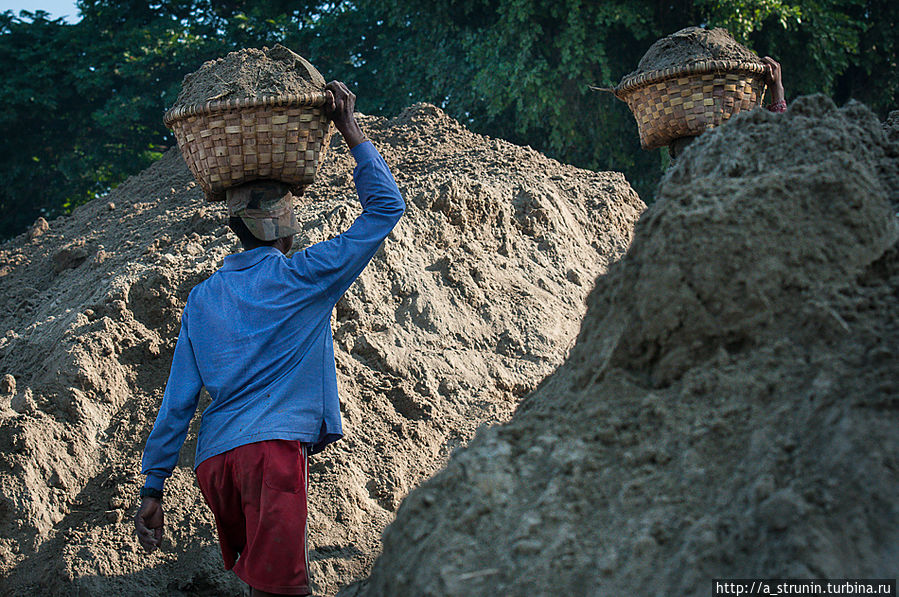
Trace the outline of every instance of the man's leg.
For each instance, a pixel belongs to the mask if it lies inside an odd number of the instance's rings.
[[[270,440],[252,444],[253,448],[241,453],[251,457],[239,466],[243,513],[246,518],[247,543],[234,567],[234,572],[253,589],[251,595],[291,594],[310,595],[306,539],[307,509],[306,449],[299,441]]]

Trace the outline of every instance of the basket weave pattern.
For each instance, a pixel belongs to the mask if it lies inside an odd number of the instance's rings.
[[[636,119],[642,147],[652,149],[667,145],[676,138],[701,134],[704,130],[718,126],[738,112],[760,106],[765,90],[764,65],[720,61],[693,64],[687,69],[669,69],[647,73],[623,82],[615,91],[615,95],[627,102]]]
[[[331,130],[329,120],[319,106],[325,101],[317,95],[311,97],[306,95],[290,96],[275,101],[210,103],[203,106],[192,106],[167,113],[164,121],[172,128],[185,161],[210,200],[223,200],[226,189],[259,179],[277,180],[291,185],[296,195],[312,182],[329,141]]]

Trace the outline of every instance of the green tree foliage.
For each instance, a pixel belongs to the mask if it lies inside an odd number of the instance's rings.
[[[65,29],[63,22],[49,20],[46,13],[37,12],[26,23],[13,18],[9,13],[0,14],[0,61],[4,75],[0,81],[0,136],[3,140],[0,150],[0,233],[4,236],[19,232],[34,220],[39,210],[49,213],[61,211],[66,200],[77,201],[86,198],[91,190],[103,185],[103,164],[96,163],[96,167],[80,168],[81,163],[94,157],[78,140],[83,130],[79,123],[88,117],[92,108],[90,99],[84,96],[68,74],[73,70],[79,49],[73,37],[61,34]],[[70,193],[64,196],[53,196],[52,180],[71,180]],[[65,112],[66,118],[58,117]]]
[[[578,0],[340,0],[333,2],[274,0],[161,0],[151,3],[128,0],[80,0],[81,21],[73,26],[40,13],[0,14],[0,61],[5,75],[0,87],[0,137],[0,239],[20,232],[40,214],[54,216],[105,191],[146,166],[174,141],[160,119],[177,95],[182,77],[205,61],[239,48],[283,43],[308,57],[330,79],[344,79],[356,87],[362,112],[391,115],[417,100],[435,102],[475,131],[526,144],[563,161],[586,168],[622,170],[641,195],[649,202],[666,161],[664,151],[641,151],[633,118],[625,105],[609,94],[589,90],[588,85],[612,86],[633,69],[646,49],[658,38],[688,25],[724,26],[759,53],[772,55],[783,63],[788,97],[820,90],[842,101],[857,97],[882,114],[896,106],[896,28],[899,4],[891,0],[611,0],[603,3]]]
[[[277,1],[244,10],[235,3],[172,0],[150,3],[134,0],[82,0],[78,5],[83,18],[76,25],[49,19],[46,12],[14,14],[10,11],[0,14],[0,62],[4,76],[0,85],[0,136],[4,141],[0,149],[0,240],[21,232],[40,215],[53,217],[105,192],[129,176],[146,167],[175,141],[160,120],[165,109],[173,104],[184,75],[196,69],[203,62],[242,47],[269,44],[284,38],[288,30],[297,35],[309,22],[310,6],[299,2]]]
[[[893,0],[805,0],[796,2],[795,11],[784,23],[785,27],[773,19],[765,18],[756,22],[744,37],[751,47],[764,50],[780,60],[786,73],[787,97],[819,91],[832,95],[839,103],[854,99],[865,103],[883,117],[891,110],[898,108],[899,79],[896,75],[899,61],[899,4]]]

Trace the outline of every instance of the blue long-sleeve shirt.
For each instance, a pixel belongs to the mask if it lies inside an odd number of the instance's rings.
[[[191,291],[182,315],[181,327],[161,407],[143,453],[142,474],[147,475],[146,486],[161,490],[175,465],[204,385],[213,400],[202,416],[194,464],[244,444],[273,439],[299,440],[312,446],[312,454],[342,436],[330,316],[338,300],[366,266],[404,212],[405,205],[387,165],[369,141],[351,149],[357,163],[353,177],[363,210],[346,233],[311,246],[287,258],[274,247],[262,247],[228,256],[221,268]]]

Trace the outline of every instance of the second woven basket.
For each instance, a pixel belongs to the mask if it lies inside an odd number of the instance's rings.
[[[719,125],[738,112],[760,106],[764,95],[766,66],[760,63],[732,61],[705,61],[679,67],[653,71],[624,79],[612,92],[628,104],[637,122],[642,148],[653,149],[667,145],[676,138],[699,135],[705,130]]]
[[[326,100],[325,93],[319,92],[268,97],[260,99],[222,100],[172,109],[164,115],[164,123],[172,129],[188,167],[197,179],[210,201],[224,200],[226,189],[259,179],[277,180],[291,185],[293,194],[300,194],[312,182],[328,145],[331,133],[330,121],[322,108]]]

